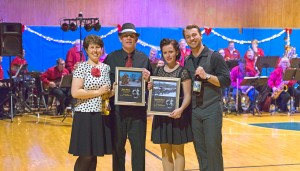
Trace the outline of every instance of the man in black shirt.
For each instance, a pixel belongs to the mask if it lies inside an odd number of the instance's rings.
[[[113,151],[113,171],[125,171],[125,144],[128,136],[132,151],[132,171],[141,171],[145,170],[145,150],[146,128],[146,106],[124,106],[114,105],[112,99],[111,102],[112,107],[111,116],[114,121],[114,141],[115,143]],[[119,39],[122,44],[122,49],[113,52],[108,55],[104,62],[109,65],[111,70],[110,75],[111,82],[114,83],[115,81],[115,77],[116,67],[126,67],[130,59],[130,66],[137,68],[144,68],[151,72],[152,71],[150,62],[147,55],[140,51],[136,50],[136,43],[137,43],[139,34],[136,32],[135,27],[132,23],[124,23],[121,31],[119,34]]]
[[[188,25],[183,31],[183,35],[192,52],[185,62],[185,66],[190,72],[194,81],[194,76],[198,75],[201,79],[202,82],[201,91],[193,93],[192,98],[192,127],[194,139],[194,144],[199,164],[200,171],[224,171],[222,152],[222,116],[223,118],[222,110],[222,88],[227,87],[231,84],[229,70],[222,56],[218,53],[210,50],[202,44],[202,37],[200,29],[197,25]]]

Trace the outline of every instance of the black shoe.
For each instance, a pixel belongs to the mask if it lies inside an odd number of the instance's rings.
[[[244,112],[254,114],[254,109],[252,108],[250,109],[248,109]]]
[[[61,114],[61,110],[60,106],[57,106],[56,113],[56,115],[60,115]]]

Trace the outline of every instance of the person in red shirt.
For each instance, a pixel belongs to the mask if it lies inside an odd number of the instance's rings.
[[[19,56],[17,56],[12,60],[11,65],[11,71],[13,77],[17,72],[20,69],[21,65],[26,65],[27,63],[26,59],[25,58],[25,51],[23,48],[22,54]],[[24,72],[28,72],[27,68]]]
[[[259,76],[260,74],[260,72],[256,66],[257,58],[259,57],[255,56],[255,55],[254,51],[252,49],[248,49],[246,53],[244,58],[246,62],[246,68],[250,70],[254,70],[255,74],[255,76]]]
[[[240,53],[236,48],[235,50],[235,45],[233,41],[229,41],[228,43],[228,47],[224,49],[225,55],[224,60],[225,58],[225,61],[229,60],[233,60],[240,59]]]
[[[184,66],[184,62],[187,57],[191,54],[191,50],[185,46],[187,46],[185,39],[180,39],[179,41],[180,55],[181,53],[180,61],[179,63],[181,64],[179,65],[183,67]]]
[[[73,72],[74,68],[76,68],[77,63],[80,62],[85,61],[86,59],[80,48],[81,47],[82,49],[82,41],[80,46],[80,41],[78,38],[75,42],[74,46],[68,51],[66,58],[66,69],[71,73]]]
[[[47,69],[47,71],[40,75],[41,80],[43,84],[44,89],[48,91],[52,95],[54,95],[59,102],[60,103],[57,107],[57,115],[64,114],[65,108],[67,106],[72,103],[72,98],[70,88],[63,88],[59,87],[62,77],[69,74],[69,72],[65,67],[65,61],[61,58],[60,58],[56,60],[56,66]]]
[[[259,48],[258,47],[258,40],[255,39],[251,41],[252,49],[254,52],[254,56],[256,57],[260,57],[265,56],[263,49]]]

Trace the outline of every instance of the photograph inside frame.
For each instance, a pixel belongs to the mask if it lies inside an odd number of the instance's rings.
[[[116,70],[116,78],[118,86],[116,87],[115,102],[116,105],[126,105],[141,106],[145,106],[145,82],[142,77],[142,73],[143,69],[139,68],[135,68],[117,67]]]
[[[177,108],[179,107],[179,103],[180,83],[180,78],[162,77],[150,77],[150,81],[152,82],[153,86],[149,93],[148,108],[148,114],[161,115],[168,115],[172,112]]]

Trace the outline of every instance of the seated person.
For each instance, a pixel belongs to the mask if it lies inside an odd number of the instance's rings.
[[[157,64],[157,63],[159,59],[158,57],[157,59],[158,55],[158,50],[152,47],[149,53],[149,59],[152,65],[153,64]]]
[[[76,40],[75,41],[74,46],[71,48],[70,49],[67,53],[66,60],[66,69],[70,72],[68,73],[72,73],[77,64],[78,63],[86,60],[86,59],[83,53],[82,52],[82,41],[80,45],[80,40],[78,39]]]
[[[225,53],[224,49],[221,48],[217,51],[222,55],[223,59],[225,57]]]
[[[2,66],[2,56],[0,56],[0,93],[2,98],[1,97],[0,104],[0,117],[4,115],[4,108],[3,106],[5,101],[4,101],[6,96],[8,95],[9,88],[2,83],[1,80],[5,79],[4,78],[4,72]]]
[[[185,39],[180,39],[179,41],[180,55],[181,53],[180,62],[180,66],[184,67],[182,66],[184,66],[184,62],[187,57],[191,54],[191,51],[188,47],[187,49],[187,45]]]
[[[60,88],[59,85],[63,76],[69,74],[69,72],[65,67],[65,61],[61,58],[60,58],[56,60],[56,66],[50,68],[40,76],[43,86],[46,91],[49,91],[50,94],[56,97],[60,104],[57,107],[57,115],[64,114],[65,108],[66,107],[72,102],[72,98],[70,88]]]
[[[292,80],[288,81],[284,81],[283,78],[285,72],[290,66],[290,62],[288,58],[284,57],[280,59],[280,61],[277,68],[271,73],[269,78],[268,81],[268,85],[272,90],[272,97],[276,102],[281,112],[288,112],[287,104],[292,94],[293,90],[293,85],[297,82]],[[299,105],[299,99],[300,93],[296,92],[298,93],[295,93],[295,106],[298,107]]]
[[[165,65],[165,64],[164,60],[159,60],[157,63],[156,67],[160,67]]]
[[[231,86],[233,87],[233,91],[232,96],[235,98],[238,92],[238,112],[243,112],[243,110],[241,106],[241,93],[242,93],[248,96],[250,101],[250,104],[248,110],[247,108],[247,112],[254,112],[255,102],[256,99],[258,95],[258,91],[252,86],[241,86],[241,82],[243,81],[244,77],[254,77],[256,74],[255,70],[246,66],[246,62],[244,59],[240,59],[237,66],[232,69],[230,74],[231,76]]]
[[[235,45],[233,41],[229,41],[228,43],[228,47],[224,49],[225,55],[224,59],[225,61],[230,60],[236,60],[240,59],[240,53],[236,48],[235,50]]]
[[[257,56],[255,56],[254,51],[250,48],[249,48],[246,53],[244,58],[246,62],[246,66],[249,68],[253,68],[255,70],[256,74],[255,76],[259,76],[260,75],[260,71],[259,70],[256,66],[257,58]]]
[[[0,80],[3,80],[4,78],[4,73],[2,65],[2,56],[0,56]]]
[[[15,75],[19,69],[21,65],[26,65],[27,63],[26,59],[25,58],[25,50],[23,48],[22,54],[19,56],[17,56],[12,60],[11,65],[11,70],[12,76],[16,76]],[[25,71],[26,72],[28,72],[27,68]]]
[[[102,55],[100,56],[99,61],[103,63],[103,62],[106,58],[108,54],[106,52],[104,46],[102,50]]]
[[[252,49],[254,52],[254,56],[256,57],[260,57],[265,56],[263,49],[259,48],[258,47],[258,41],[255,39],[254,38],[251,42]]]
[[[298,56],[296,52],[296,48],[291,46],[287,46],[285,49],[285,54],[283,55],[289,59],[296,58],[298,57]]]

